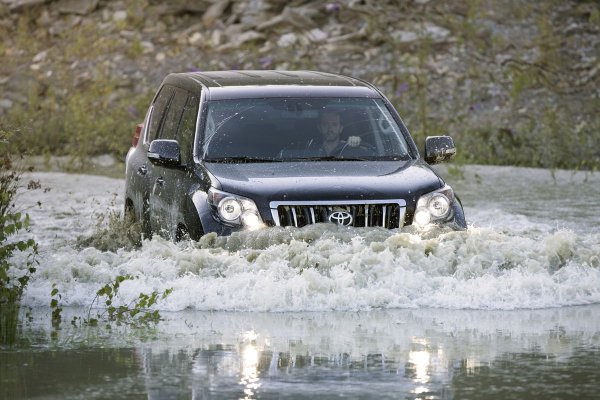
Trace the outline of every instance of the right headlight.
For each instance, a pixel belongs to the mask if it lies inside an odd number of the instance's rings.
[[[221,191],[211,187],[208,192],[208,202],[218,218],[218,219],[231,226],[243,226],[248,229],[252,230],[260,228],[264,226],[262,219],[254,202],[250,199],[237,195]]]
[[[419,226],[423,227],[431,223],[446,220],[451,216],[452,210],[451,205],[454,200],[454,194],[452,188],[448,184],[439,189],[421,196],[417,202],[417,204],[414,216],[414,222]]]

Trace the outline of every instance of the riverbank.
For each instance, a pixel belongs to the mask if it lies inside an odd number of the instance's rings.
[[[498,2],[416,1],[399,4],[395,1],[334,2],[261,0],[225,1],[178,1],[167,4],[147,0],[125,1],[1,0],[0,7],[0,55],[4,61],[0,67],[0,129],[13,133],[13,148],[33,154],[68,155],[79,159],[109,153],[120,159],[125,156],[136,124],[142,121],[156,88],[167,73],[203,70],[254,69],[313,69],[348,74],[374,83],[392,100],[421,148],[426,135],[451,134],[459,147],[458,161],[469,163],[596,170],[600,165],[600,114],[600,71],[598,64],[600,28],[600,3],[571,0],[565,2],[512,0]]]

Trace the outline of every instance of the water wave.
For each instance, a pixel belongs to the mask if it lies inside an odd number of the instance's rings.
[[[121,290],[125,300],[133,299],[140,291],[162,290],[171,287],[175,290],[161,308],[174,311],[186,309],[205,310],[286,311],[355,310],[426,307],[490,309],[539,308],[596,303],[600,301],[600,234],[579,235],[569,231],[560,231],[547,235],[527,237],[502,233],[486,228],[471,228],[466,232],[446,232],[427,239],[413,233],[388,231],[381,229],[359,230],[327,225],[319,225],[301,229],[274,229],[236,234],[229,237],[206,236],[199,242],[173,243],[160,238],[145,241],[139,250],[104,251],[91,247],[80,250],[75,247],[65,248],[45,260],[27,293],[27,301],[33,304],[46,303],[52,282],[60,286],[65,305],[85,305],[91,301],[90,293],[117,275],[132,274],[139,279],[125,283]]]
[[[224,238],[209,233],[198,242],[173,243],[157,237],[143,242],[141,248],[80,247],[75,239],[94,231],[94,216],[122,208],[122,180],[62,174],[38,174],[41,182],[54,188],[45,194],[38,192],[28,196],[28,202],[43,199],[44,207],[32,209],[32,228],[41,244],[40,266],[26,293],[25,303],[31,305],[48,305],[52,283],[56,283],[61,292],[63,305],[84,306],[90,304],[96,290],[118,275],[132,274],[137,280],[124,282],[121,290],[122,302],[129,302],[140,293],[173,288],[173,293],[158,307],[164,310],[232,310],[281,312],[418,308],[487,309],[502,310],[555,307],[600,303],[600,233],[591,229],[577,230],[563,229],[551,223],[539,222],[536,217],[508,210],[500,200],[494,204],[488,195],[477,196],[471,192],[469,200],[465,202],[467,215],[472,224],[466,232],[419,232],[415,230],[354,229],[323,224],[298,229],[276,228],[253,232],[241,232]],[[493,169],[489,179],[496,192],[503,181],[492,181],[493,175],[503,176]]]

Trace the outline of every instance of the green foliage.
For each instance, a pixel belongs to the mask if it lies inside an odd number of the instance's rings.
[[[5,344],[15,343],[20,300],[25,289],[36,270],[37,243],[32,239],[17,235],[29,230],[29,215],[16,211],[14,201],[20,179],[19,173],[13,168],[12,159],[8,153],[4,152],[0,155],[0,343]],[[13,256],[19,252],[26,252],[27,256],[24,265],[13,265]],[[0,136],[3,140],[7,140],[8,134],[0,131]]]
[[[131,275],[120,275],[97,291],[95,296],[88,310],[87,316],[82,322],[88,325],[95,326],[101,321],[109,323],[140,325],[159,322],[161,318],[159,311],[150,309],[159,301],[163,300],[170,295],[173,289],[168,289],[163,292],[154,291],[150,294],[140,293],[137,299],[133,300],[130,304],[125,305],[117,303],[118,294],[120,286],[124,281],[136,279]],[[97,303],[104,304],[105,308],[94,317],[91,316],[92,307]]]
[[[600,9],[595,9],[590,13],[589,22],[594,25],[598,28],[600,28]]]
[[[60,294],[56,284],[54,282],[52,286],[51,296],[51,300],[50,305],[52,312],[52,324],[54,328],[58,328],[60,324],[62,319],[61,315],[62,311],[62,308],[58,302],[62,299],[62,295]]]
[[[16,27],[10,29],[0,25],[0,34],[5,37],[1,44],[25,50],[12,57],[4,57],[6,68],[18,68],[21,64],[31,62],[31,58],[44,49],[48,51],[46,59],[64,59],[67,63],[52,63],[50,71],[29,70],[20,94],[28,101],[18,102],[0,118],[0,129],[15,131],[10,146],[12,151],[24,153],[64,155],[73,156],[72,169],[84,164],[90,155],[111,154],[121,160],[128,149],[135,124],[139,123],[150,101],[154,87],[142,93],[133,92],[128,83],[124,83],[120,74],[115,74],[114,65],[106,59],[108,54],[125,54],[132,58],[138,57],[144,52],[139,39],[128,41],[116,39],[114,35],[99,34],[97,27],[92,21],[85,20],[81,23],[59,33],[60,41],[55,45],[45,49],[40,47],[39,38],[34,33],[36,15],[22,14]]]

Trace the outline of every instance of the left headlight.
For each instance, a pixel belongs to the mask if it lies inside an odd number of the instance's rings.
[[[208,196],[207,200],[213,211],[220,220],[226,224],[234,226],[243,226],[251,230],[260,228],[264,226],[262,219],[254,202],[250,199],[233,194],[210,188],[208,192]]]
[[[433,222],[437,222],[447,220],[452,216],[452,208],[451,206],[454,200],[454,193],[451,187],[446,185],[439,189],[421,196],[418,200],[414,216],[414,222],[419,226],[423,227]]]

